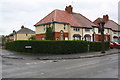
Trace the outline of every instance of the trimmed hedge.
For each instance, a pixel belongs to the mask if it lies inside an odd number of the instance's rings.
[[[33,41],[29,40],[31,41],[24,40],[20,40],[22,41],[18,40],[20,41],[8,42],[6,44],[6,49],[11,50],[13,50],[19,52],[35,53],[43,53],[58,54],[65,54],[74,53],[78,53],[87,52],[88,50],[88,45],[90,46],[89,49],[89,51],[100,51],[102,48],[101,42],[97,42],[81,41],[47,41],[49,40],[43,41]],[[109,42],[104,42],[105,46],[105,49],[109,49]],[[30,49],[26,49],[25,46],[29,46],[29,45],[33,47]]]

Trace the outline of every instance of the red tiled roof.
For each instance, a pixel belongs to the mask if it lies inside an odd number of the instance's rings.
[[[101,18],[97,18],[93,23],[98,26],[100,25],[98,25],[99,21],[100,21],[104,20]]]
[[[107,22],[106,20],[104,27],[107,28],[111,28],[112,30],[119,31],[120,31],[120,30],[118,30],[118,27],[120,27],[120,25],[118,24],[112,20],[108,20]],[[94,23],[95,24],[98,26],[99,26],[98,23],[98,22],[104,20],[101,18],[99,18],[95,20]]]
[[[55,10],[53,11],[44,18],[37,23],[36,22],[35,26],[47,23],[52,22],[53,22],[54,19],[54,22],[68,23],[69,24],[72,26],[81,27],[87,27],[92,28],[92,26],[97,26],[88,19],[80,14],[76,13],[70,14],[68,12],[61,10]]]
[[[52,20],[54,17],[55,11],[53,11],[45,17],[37,23],[36,22],[35,26],[47,23],[52,22]]]
[[[117,30],[118,32],[118,27],[120,27],[117,23],[111,20],[110,20],[106,22],[105,27],[107,28],[111,28],[113,30]]]
[[[59,10],[55,10],[55,16],[53,17],[55,17],[54,21],[59,22],[68,23],[72,26],[81,26],[81,24],[77,22],[73,16],[67,12],[65,11]]]
[[[74,13],[72,14],[75,19],[83,26],[81,27],[89,27],[96,26],[94,23],[84,16],[78,13]]]

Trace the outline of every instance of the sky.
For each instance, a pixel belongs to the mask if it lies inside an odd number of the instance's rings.
[[[102,19],[103,15],[104,15],[108,14],[110,19],[113,20],[118,23],[118,4],[119,0],[0,0],[0,35],[8,35],[14,31],[12,30],[14,30],[18,31],[21,27],[23,24],[26,27],[31,29],[35,31],[35,29],[34,24],[35,24],[51,12],[56,9],[64,10],[66,6],[71,5],[73,6],[73,12],[79,13],[83,15],[92,21],[93,21],[99,17],[101,17]]]

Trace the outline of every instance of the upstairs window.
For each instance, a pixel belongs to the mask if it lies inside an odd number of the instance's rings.
[[[78,28],[73,28],[74,31],[80,31],[80,29]]]
[[[118,33],[114,31],[114,34],[116,34]]]
[[[90,32],[90,29],[87,29],[86,27],[85,32]]]
[[[64,30],[67,30],[67,26],[68,25],[64,24]]]
[[[43,30],[46,31],[46,26],[45,27],[44,25]]]

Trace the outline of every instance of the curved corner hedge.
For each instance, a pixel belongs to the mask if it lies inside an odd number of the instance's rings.
[[[97,42],[81,41],[33,41],[29,40],[31,41],[24,40],[20,40],[22,41],[18,40],[20,41],[8,42],[6,44],[6,49],[11,50],[13,50],[19,52],[35,53],[43,53],[58,54],[63,54],[74,53],[78,53],[87,52],[88,50],[88,44],[89,46],[89,51],[100,51],[102,48],[101,42]],[[109,49],[109,42],[104,42],[105,46],[105,49]],[[31,46],[31,49],[26,49],[25,46]]]

